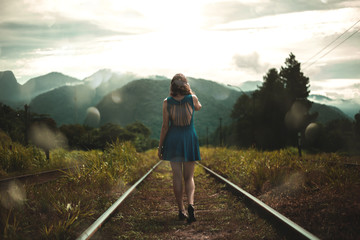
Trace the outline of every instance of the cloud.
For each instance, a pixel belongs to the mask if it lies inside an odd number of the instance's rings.
[[[220,1],[208,4],[204,6],[203,14],[208,18],[207,22],[207,26],[210,26],[219,24],[223,24],[235,21],[255,18],[273,15],[298,12],[320,10],[338,9],[350,6],[360,6],[360,1],[325,0],[318,1],[296,0],[289,1],[287,0],[274,0],[272,1],[255,1],[251,2],[231,1]]]
[[[1,36],[0,45],[2,49],[0,58],[4,58],[19,57],[19,55],[23,55],[37,49],[43,49],[57,47],[64,42],[78,42],[83,41],[88,42],[97,38],[112,36],[125,36],[135,34],[131,32],[122,32],[105,29],[86,21],[75,21],[67,19],[64,19],[49,26],[41,23],[32,23],[16,21],[0,23],[0,34]]]
[[[351,99],[355,100],[360,103],[360,79],[334,79],[318,80],[314,80],[310,79],[310,84],[311,94],[323,95],[335,99]]]
[[[130,7],[127,7],[117,1],[103,1],[99,2],[81,1],[71,1],[19,0],[15,1],[7,0],[2,0],[0,3],[0,59],[23,60],[36,56],[39,51],[45,51],[64,48],[64,47],[77,45],[78,49],[83,49],[90,46],[89,42],[93,42],[98,39],[104,39],[125,37],[150,32],[150,29],[146,25],[142,25],[145,18],[140,12]],[[89,51],[93,51],[90,47]]]
[[[233,56],[233,60],[236,66],[237,67],[241,69],[247,69],[253,71],[257,73],[264,73],[266,70],[268,66],[268,64],[261,63],[259,54],[257,52],[253,52],[253,53],[246,55],[241,55],[237,54]]]
[[[242,3],[237,1],[227,1],[225,2],[217,2],[206,5],[203,10],[203,14],[207,17],[207,24],[211,25],[214,24],[221,24],[234,21],[257,17],[258,15],[255,7],[251,5]]]
[[[357,60],[347,60],[339,62],[332,62],[328,63],[320,68],[319,72],[311,78],[318,79],[360,79],[360,59],[355,59]]]

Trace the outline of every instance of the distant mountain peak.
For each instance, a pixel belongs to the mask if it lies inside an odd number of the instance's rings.
[[[329,101],[333,101],[333,99],[329,98],[329,97],[317,94],[312,94],[307,97],[311,100],[316,101],[325,101],[323,100]]]
[[[156,80],[169,80],[169,78],[165,76],[161,75],[149,75],[148,78]]]
[[[353,119],[355,114],[359,111],[360,107],[360,102],[355,99],[348,100],[344,99],[333,99],[326,96],[321,95],[317,94],[313,94],[309,96],[309,100],[321,104],[325,104],[331,106],[333,106],[339,109],[352,119]]]
[[[111,69],[101,69],[99,70],[90,76],[84,79],[84,81],[85,83],[91,85],[89,86],[95,89],[103,83],[107,82],[113,75],[113,73]]]
[[[3,81],[14,81],[18,82],[17,81],[13,72],[9,70],[4,71],[0,72],[0,80]]]
[[[13,72],[8,70],[6,71],[0,72],[0,101],[4,101],[5,102],[8,100],[12,101],[16,101],[16,99],[19,94],[20,88],[21,86],[17,81]]]

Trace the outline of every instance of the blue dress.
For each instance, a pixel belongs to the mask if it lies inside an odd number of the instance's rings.
[[[174,99],[173,97],[167,97],[167,112],[169,115],[170,126],[164,141],[163,159],[166,160],[179,162],[194,161],[201,160],[200,156],[198,136],[197,135],[193,123],[193,117],[195,110],[192,95],[186,95],[183,99],[179,101]]]

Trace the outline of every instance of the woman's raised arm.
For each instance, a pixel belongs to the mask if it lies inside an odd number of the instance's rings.
[[[193,97],[193,99],[194,107],[196,111],[200,110],[202,107],[202,106],[198,99],[196,95],[191,96]]]

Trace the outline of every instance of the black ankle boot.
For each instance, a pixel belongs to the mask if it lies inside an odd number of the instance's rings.
[[[188,217],[183,211],[179,210],[179,212],[178,216],[179,220],[183,221],[184,220],[188,218]]]
[[[196,220],[194,212],[194,208],[193,205],[189,204],[188,207],[188,216],[189,214],[187,221],[189,223],[195,222]]]

